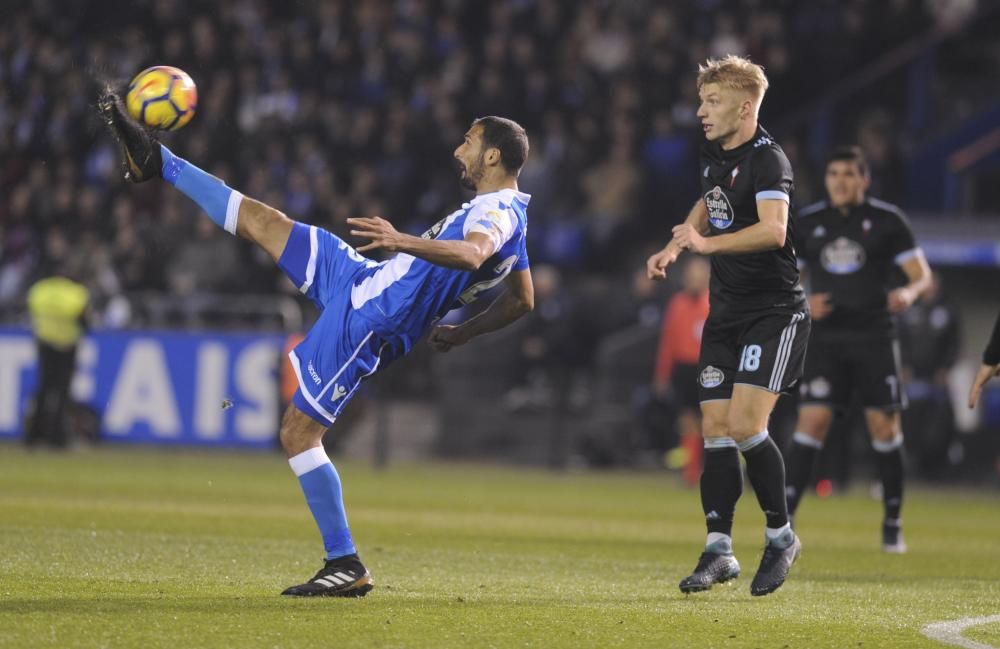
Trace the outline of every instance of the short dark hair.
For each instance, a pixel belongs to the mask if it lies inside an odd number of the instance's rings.
[[[862,176],[867,175],[869,170],[866,157],[861,147],[854,145],[850,146],[842,146],[835,149],[828,159],[827,164],[837,161],[852,162],[856,164]]]
[[[482,126],[482,137],[484,148],[495,148],[499,150],[501,157],[501,162],[510,175],[517,177],[529,154],[529,143],[525,129],[515,121],[506,118],[495,116],[484,116],[474,120],[471,126]]]

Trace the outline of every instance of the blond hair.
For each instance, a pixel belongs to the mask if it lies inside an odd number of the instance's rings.
[[[753,63],[749,58],[733,55],[729,55],[721,59],[709,59],[703,64],[699,64],[697,83],[699,90],[707,84],[717,84],[725,88],[748,92],[754,97],[755,103],[759,105],[769,85],[762,66]]]

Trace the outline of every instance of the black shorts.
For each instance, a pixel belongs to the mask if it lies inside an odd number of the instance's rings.
[[[793,387],[801,376],[810,329],[810,316],[804,308],[797,311],[781,310],[759,313],[739,320],[725,321],[721,318],[715,319],[710,314],[703,331],[699,370],[699,398],[700,402],[730,399],[734,384],[747,384],[776,393],[786,392]]]
[[[698,381],[699,370],[698,365],[678,363],[673,366],[671,377],[671,385],[676,406],[681,409],[692,409],[697,411],[699,406]]]
[[[849,404],[853,390],[857,390],[863,407],[892,410],[904,408],[906,396],[902,393],[900,379],[900,357],[898,340],[888,337],[858,337],[854,338],[817,336],[809,343],[805,371],[800,389],[800,405],[826,405],[836,409],[845,409]]]

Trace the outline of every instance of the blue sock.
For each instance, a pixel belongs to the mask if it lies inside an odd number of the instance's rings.
[[[239,209],[243,195],[227,186],[224,182],[174,154],[165,146],[161,144],[162,174],[164,180],[174,186],[197,203],[217,225],[235,235]]]
[[[299,480],[308,504],[322,535],[327,559],[332,559],[356,553],[356,549],[349,528],[344,508],[340,478],[322,446],[316,447],[288,459],[289,463]]]

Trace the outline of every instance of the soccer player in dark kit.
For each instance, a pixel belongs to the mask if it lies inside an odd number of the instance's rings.
[[[931,284],[931,272],[904,215],[896,206],[865,196],[869,183],[868,165],[859,147],[846,147],[835,151],[828,161],[825,178],[829,199],[801,210],[796,223],[796,247],[808,270],[811,288],[809,300],[814,324],[802,383],[798,424],[788,453],[787,474],[787,498],[789,514],[795,515],[836,412],[845,410],[855,389],[859,393],[883,488],[884,514],[882,529],[883,550],[890,553],[905,553],[900,514],[903,491],[902,433],[900,411],[905,402],[900,382],[899,346],[893,315],[909,308]],[[905,274],[908,284],[889,290],[897,265]]]
[[[650,278],[661,279],[683,250],[711,257],[710,313],[704,329],[699,367],[699,398],[703,417],[704,467],[701,479],[701,498],[708,532],[706,544],[693,573],[678,584],[684,593],[703,591],[740,575],[731,535],[735,506],[744,488],[739,453],[745,458],[747,473],[766,518],[766,542],[760,565],[751,585],[751,595],[767,595],[782,586],[802,547],[788,521],[784,491],[784,463],[779,449],[768,434],[767,422],[780,394],[795,385],[801,374],[810,326],[808,307],[799,279],[789,213],[794,174],[783,151],[758,122],[758,114],[768,83],[762,68],[745,58],[730,56],[720,60],[709,60],[699,68],[698,85],[701,104],[698,111],[707,140],[700,154],[703,198],[694,205],[684,223],[673,228],[673,240],[646,262]]]

